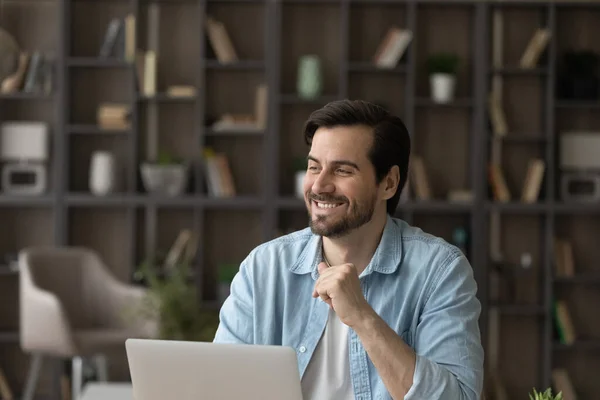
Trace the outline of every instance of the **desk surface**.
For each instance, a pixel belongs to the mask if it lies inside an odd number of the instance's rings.
[[[109,382],[90,382],[83,388],[81,400],[132,400],[133,398],[131,383]]]

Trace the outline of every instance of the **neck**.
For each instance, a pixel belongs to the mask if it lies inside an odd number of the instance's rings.
[[[331,266],[339,265],[347,263],[351,263],[356,267],[359,274],[362,273],[370,262],[380,242],[387,219],[387,214],[385,212],[373,216],[373,219],[368,223],[342,237],[336,238],[323,237],[323,250],[325,258]]]

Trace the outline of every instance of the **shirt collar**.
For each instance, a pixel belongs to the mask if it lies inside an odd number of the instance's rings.
[[[394,273],[398,269],[402,256],[402,229],[397,220],[387,214],[386,224],[379,244],[372,259],[360,276],[365,276],[375,272],[386,274]],[[290,267],[290,271],[297,274],[304,274],[311,273],[313,279],[318,279],[318,264],[323,260],[322,247],[322,237],[318,235],[313,234],[296,262]]]

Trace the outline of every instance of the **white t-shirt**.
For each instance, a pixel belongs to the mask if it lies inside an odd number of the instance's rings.
[[[354,400],[354,395],[349,368],[348,341],[349,327],[341,322],[332,308],[330,308],[327,325],[303,376],[302,383],[303,400],[326,400],[330,399],[343,400]]]

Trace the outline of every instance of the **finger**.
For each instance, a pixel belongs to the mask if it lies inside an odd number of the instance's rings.
[[[319,274],[321,274],[329,268],[327,264],[324,262],[322,262],[318,264],[318,270]]]

